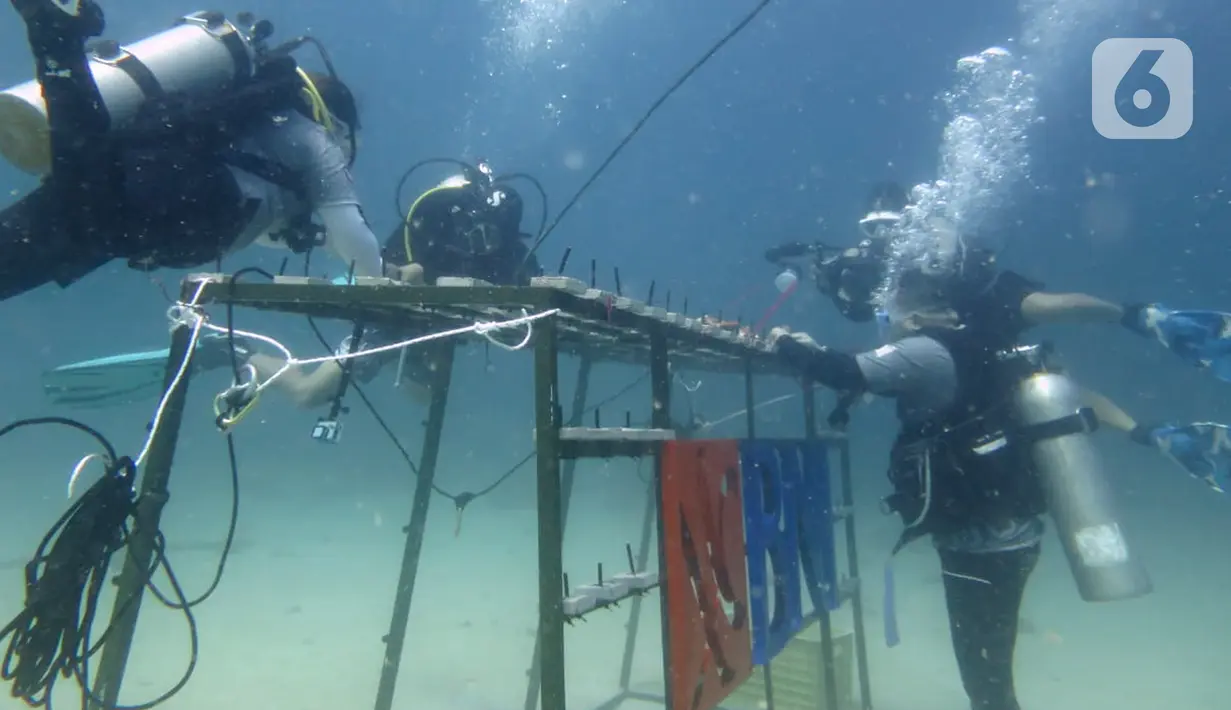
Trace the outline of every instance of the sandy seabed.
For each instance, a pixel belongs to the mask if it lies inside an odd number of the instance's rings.
[[[163,706],[171,710],[301,710],[373,707],[382,661],[382,637],[388,632],[409,507],[408,490],[352,491],[332,496],[266,496],[259,489],[244,500],[235,547],[216,595],[195,610],[200,636],[198,667],[187,687]],[[1156,593],[1140,601],[1095,606],[1079,601],[1058,546],[1051,538],[1029,588],[1018,649],[1018,685],[1023,707],[1053,710],[1224,710],[1231,683],[1223,660],[1231,655],[1225,620],[1230,574],[1217,539],[1192,525],[1146,540],[1141,548],[1156,581]],[[537,613],[536,524],[529,481],[520,482],[521,492],[469,508],[459,535],[453,506],[437,499],[430,514],[393,708],[409,710],[520,710],[523,705]],[[967,707],[952,658],[935,554],[923,543],[909,548],[895,561],[902,645],[890,651],[882,643],[880,566],[896,532],[892,521],[868,512],[860,527],[873,699],[877,710],[958,710]],[[625,500],[612,501],[579,483],[564,559],[574,579],[585,579],[598,562],[622,570],[625,544],[640,536],[643,494],[632,489]],[[567,629],[568,707],[585,710],[617,694],[628,604]],[[181,614],[160,607],[147,596],[122,695],[125,705],[148,701],[175,683],[188,663],[187,631]],[[172,561],[190,597],[207,587],[220,551],[227,491],[223,489],[168,509],[166,524]],[[661,691],[660,609],[656,593],[643,607],[631,682],[635,690]],[[15,534],[10,520],[1,557],[19,562],[5,567],[3,609],[16,609],[20,562],[37,540],[34,533]],[[77,707],[79,700],[70,680],[60,682],[55,707]],[[1216,521],[1227,501],[1197,509]],[[1164,525],[1162,518],[1137,520],[1136,527]],[[26,706],[6,696],[0,710]],[[631,700],[624,707],[652,707]],[[835,623],[850,625],[845,613]]]

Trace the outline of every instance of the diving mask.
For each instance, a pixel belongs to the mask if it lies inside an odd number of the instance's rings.
[[[882,240],[888,237],[890,232],[898,226],[902,220],[903,216],[900,212],[892,211],[872,211],[859,220],[859,227],[863,236],[869,239]]]

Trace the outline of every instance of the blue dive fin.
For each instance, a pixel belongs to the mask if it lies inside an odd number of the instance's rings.
[[[1160,450],[1186,470],[1189,474],[1205,483],[1218,492],[1224,492],[1231,484],[1231,430],[1226,425],[1209,422],[1202,422],[1179,426],[1169,425],[1152,430],[1151,435]]]
[[[1143,324],[1146,330],[1154,334],[1161,343],[1185,360],[1194,365],[1211,371],[1214,376],[1225,381],[1231,382],[1231,314],[1213,311],[1171,310],[1158,306],[1150,306],[1145,309],[1142,315]]]
[[[82,408],[106,407],[149,398],[159,394],[163,385],[170,349],[152,351],[131,353],[89,360],[62,366],[43,373],[42,382],[44,393],[54,404]]]

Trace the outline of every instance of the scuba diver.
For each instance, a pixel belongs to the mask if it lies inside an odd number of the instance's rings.
[[[441,277],[475,278],[499,286],[523,286],[543,273],[536,259],[528,254],[526,240],[532,236],[521,230],[525,201],[505,176],[495,176],[488,165],[481,161],[474,167],[458,161],[463,173],[446,179],[417,198],[387,240],[382,254],[388,276],[413,285],[436,285]],[[351,377],[362,383],[370,382],[386,365],[398,365],[406,391],[415,401],[424,401],[430,394],[431,373],[435,368],[425,347],[383,352],[351,360]],[[310,373],[292,369],[280,376],[273,387],[285,393],[299,408],[312,409],[335,401],[344,384],[344,368],[337,360],[323,363]],[[350,337],[340,345],[336,353],[360,352],[427,334],[410,329],[381,328],[368,328],[358,344]],[[281,357],[256,353],[247,358],[261,382],[270,377],[286,363]]]
[[[858,222],[862,239],[854,247],[840,248],[817,242],[812,243],[792,242],[766,251],[766,259],[775,265],[809,277],[845,318],[854,322],[869,322],[877,318],[876,293],[885,283],[892,243],[910,205],[906,191],[898,183],[884,182],[874,186],[867,202],[865,214]],[[934,224],[941,251],[961,252],[961,278],[952,285],[963,287],[949,295],[956,300],[954,307],[967,316],[1008,317],[1010,330],[1020,318],[1032,325],[1066,322],[1097,323],[1119,323],[1139,334],[1145,334],[1145,318],[1148,306],[1144,304],[1120,305],[1081,293],[1045,293],[1041,284],[1012,271],[997,268],[995,253],[966,247],[964,239],[946,224]],[[997,297],[1011,294],[1015,299],[1020,292],[1022,300],[1012,303],[1008,313],[997,313],[1005,307]]]
[[[487,162],[480,160],[473,166],[461,161],[435,159],[430,162],[452,162],[462,171],[421,194],[403,214],[402,223],[386,241],[382,257],[403,270],[412,264],[411,276],[433,286],[440,276],[476,278],[497,285],[527,285],[530,278],[542,275],[537,260],[530,254],[526,241],[534,236],[521,230],[525,200],[509,183],[517,179],[529,180],[542,194],[542,187],[526,174],[495,175]],[[423,161],[407,171],[406,176],[429,161]]]
[[[1012,347],[1026,330],[1038,325],[1118,323],[1135,334],[1156,339],[1186,362],[1211,371],[1218,378],[1231,381],[1231,315],[1212,311],[1173,311],[1156,304],[1117,304],[1082,293],[1056,293],[1044,291],[1042,284],[1011,270],[999,268],[992,252],[963,247],[965,240],[944,220],[935,220],[933,226],[941,252],[960,253],[960,267],[946,278],[945,296],[963,324],[990,337],[998,350]],[[863,239],[854,247],[843,249],[821,244],[789,243],[766,252],[768,261],[795,274],[806,274],[846,319],[856,322],[883,321],[885,313],[878,310],[876,295],[885,283],[890,246],[910,205],[906,191],[894,182],[875,184],[858,225]],[[1215,423],[1175,424],[1151,423],[1136,429],[1114,426],[1130,434],[1133,442],[1154,446],[1190,473],[1217,491],[1231,485],[1231,453],[1218,443],[1226,439],[1227,426]],[[1086,390],[1085,399],[1105,423],[1135,421],[1105,396]],[[846,421],[846,411],[836,411],[834,422]],[[842,401],[848,406],[859,400],[850,396]]]
[[[435,285],[441,277],[476,278],[497,285],[529,285],[530,279],[542,274],[536,258],[527,258],[527,235],[521,229],[525,201],[510,182],[522,178],[541,190],[534,178],[520,174],[495,177],[486,162],[473,166],[461,161],[434,159],[414,166],[406,175],[425,164],[445,162],[462,167],[460,173],[423,193],[403,214],[403,221],[389,235],[382,255],[387,276],[414,285]],[[169,351],[165,349],[100,358],[58,367],[43,374],[43,389],[54,403],[79,407],[96,407],[125,402],[160,393]],[[404,357],[398,349],[349,360],[346,368],[337,360],[325,362],[309,372],[296,366],[279,375],[272,388],[284,392],[299,408],[312,409],[339,401],[348,375],[362,383],[370,382],[386,365],[397,364],[404,391],[419,402],[428,397],[432,368],[426,348],[407,348]],[[203,332],[193,356],[194,371],[198,372],[232,366],[229,337]],[[359,338],[349,337],[335,351],[340,355],[392,344],[426,334],[412,330],[367,327]],[[235,339],[237,361],[251,366],[257,383],[269,379],[286,365],[282,357],[258,352],[243,338]],[[346,277],[338,277],[334,283],[346,283]]]
[[[960,266],[948,294],[964,321],[978,320],[988,327],[1003,327],[1012,332],[1015,327],[1051,324],[1119,324],[1135,334],[1155,339],[1189,364],[1212,372],[1217,378],[1231,382],[1231,314],[1214,311],[1170,310],[1158,304],[1138,303],[1118,304],[1086,294],[1045,292],[1043,284],[997,265],[995,252],[967,246],[967,238],[939,219],[933,224],[942,261],[957,261]],[[844,248],[820,243],[791,242],[766,250],[766,260],[793,275],[810,277],[822,295],[831,300],[840,313],[852,322],[871,322],[879,316],[875,294],[885,285],[892,242],[912,205],[905,190],[895,182],[881,182],[872,189],[859,225],[862,238],[854,247]]]
[[[1151,580],[1130,551],[1117,520],[1110,490],[1089,435],[1100,421],[1087,405],[1079,388],[1049,365],[1041,347],[1023,347],[1009,338],[1009,327],[987,331],[974,322],[966,322],[948,298],[951,291],[942,280],[917,270],[902,274],[890,304],[890,344],[854,356],[818,345],[809,337],[777,328],[769,336],[780,358],[810,380],[840,392],[866,393],[895,399],[901,427],[890,456],[891,493],[883,506],[903,518],[904,530],[893,552],[921,536],[931,536],[940,558],[952,640],[963,684],[974,710],[1019,710],[1013,682],[1013,657],[1024,587],[1038,560],[1044,527],[1041,515],[1051,514],[1082,597],[1090,602],[1134,598],[1151,592]]]
[[[266,44],[273,25],[244,14],[233,23],[217,12],[199,12],[184,17],[172,28],[124,48],[112,42],[85,43],[104,31],[104,13],[93,0],[10,0],[26,24],[37,80],[0,92],[0,152],[18,167],[45,176],[37,188],[0,213],[0,299],[6,299],[53,281],[64,288],[117,257],[134,269],[189,268],[212,262],[258,241],[300,251],[323,245],[361,276],[382,275],[378,241],[363,216],[350,169],[355,157],[359,119],[355,101],[318,42],[305,36],[272,48]],[[307,42],[318,46],[329,74],[310,73],[300,68],[290,53]]]

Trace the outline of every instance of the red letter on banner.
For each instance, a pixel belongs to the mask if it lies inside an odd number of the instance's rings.
[[[752,664],[739,451],[736,441],[669,441],[663,449],[662,503],[671,685],[671,710],[711,710],[752,674]],[[723,605],[733,608],[729,617]]]

